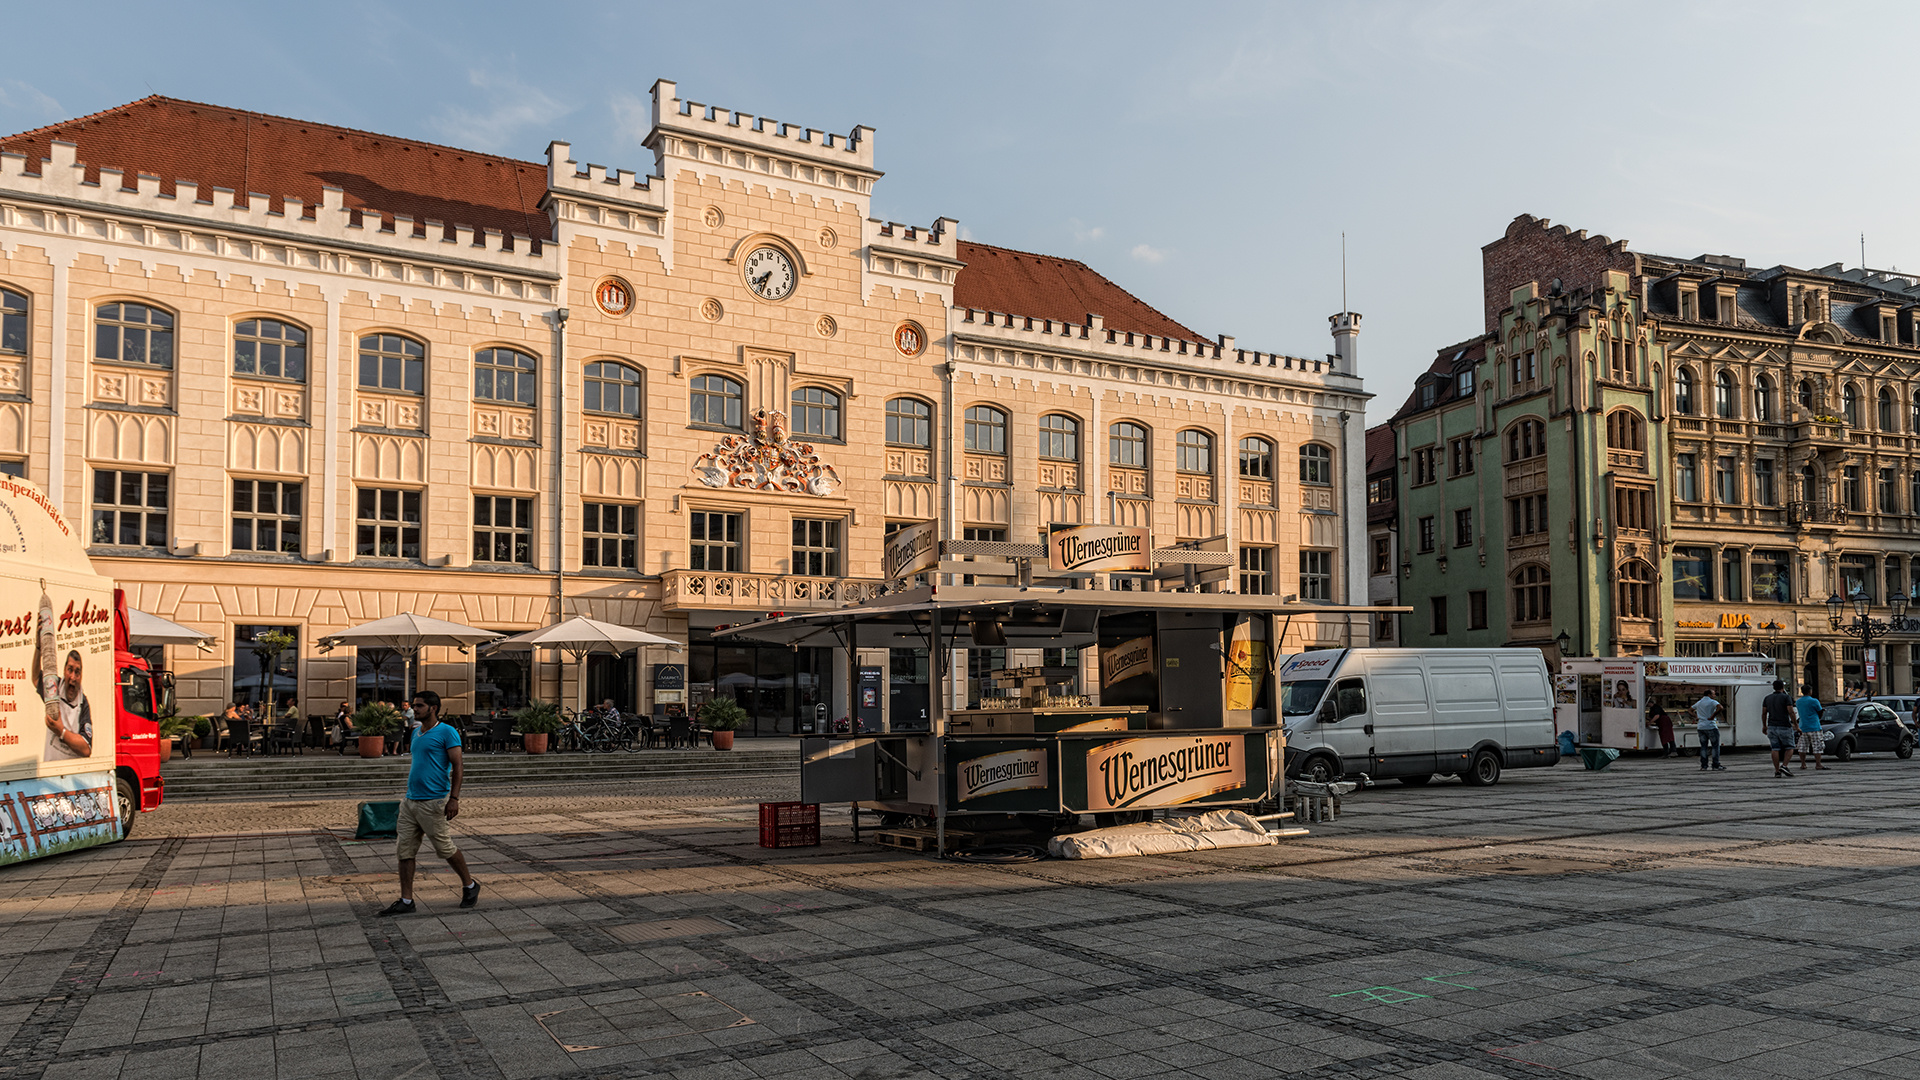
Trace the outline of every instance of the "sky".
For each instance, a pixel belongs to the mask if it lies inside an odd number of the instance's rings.
[[[17,132],[155,93],[543,161],[549,140],[570,141],[575,160],[652,172],[644,140],[654,79],[676,80],[680,97],[831,132],[876,127],[873,217],[921,225],[952,216],[968,239],[1083,260],[1165,313],[1206,335],[1232,334],[1242,347],[1316,357],[1332,350],[1326,318],[1346,305],[1363,315],[1361,366],[1382,421],[1440,348],[1482,332],[1480,248],[1525,212],[1664,255],[1734,254],[1757,266],[1859,265],[1862,233],[1869,266],[1920,271],[1919,142],[1903,130],[1920,5],[1807,2],[1550,4],[1432,0],[1404,3],[759,3],[384,3],[341,0],[318,6],[221,3],[40,5],[8,14],[13,48],[0,72],[0,130]]]

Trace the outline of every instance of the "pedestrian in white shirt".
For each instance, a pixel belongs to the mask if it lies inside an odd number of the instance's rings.
[[[1716,720],[1721,711],[1721,706],[1710,689],[1692,706],[1696,716],[1696,728],[1699,739],[1699,751],[1702,770],[1724,771],[1720,758],[1721,734]]]

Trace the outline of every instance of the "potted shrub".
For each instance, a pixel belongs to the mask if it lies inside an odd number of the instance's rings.
[[[363,758],[379,758],[384,753],[386,737],[398,731],[403,723],[401,715],[391,704],[372,700],[353,713],[354,732],[360,736],[358,743],[359,756]]]
[[[197,730],[196,721],[203,721],[202,717],[188,716],[167,716],[159,721],[160,736],[169,746],[164,760],[170,760],[177,755],[183,741],[192,738]],[[191,757],[191,746],[187,750],[187,755]]]
[[[200,741],[200,748],[208,750],[218,750],[218,742],[211,719],[206,716],[198,716],[193,718],[194,722],[194,734]]]
[[[550,737],[560,726],[561,720],[558,709],[554,704],[543,702],[534,702],[514,714],[515,725],[522,734],[526,752],[530,754],[544,754],[547,750]]]
[[[712,744],[716,750],[732,750],[735,730],[748,719],[746,712],[731,695],[710,699],[701,706],[697,715],[700,722],[712,732]]]

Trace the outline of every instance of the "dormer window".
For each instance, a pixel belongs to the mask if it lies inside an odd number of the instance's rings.
[[[1475,373],[1471,368],[1459,373],[1457,380],[1457,395],[1462,398],[1471,397],[1475,389]]]
[[[1437,395],[1437,385],[1430,381],[1422,384],[1420,388],[1420,407],[1424,408],[1434,406]]]
[[[1689,286],[1682,286],[1679,291],[1679,317],[1684,320],[1698,321],[1699,317],[1698,290]]]

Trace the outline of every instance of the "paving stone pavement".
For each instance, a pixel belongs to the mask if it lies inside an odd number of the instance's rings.
[[[1687,761],[1625,760],[1598,774],[1569,767],[1510,773],[1497,788],[1383,786],[1348,798],[1343,818],[1276,847],[1134,859],[982,866],[851,844],[843,815],[830,814],[820,848],[758,849],[752,801],[792,790],[557,791],[473,800],[455,830],[485,888],[477,909],[457,908],[457,882],[438,860],[423,862],[420,915],[386,920],[373,913],[395,894],[391,843],[351,840],[352,800],[185,804],[144,816],[132,841],[0,870],[0,1079],[604,1077],[749,1078],[1355,1078],[1920,1077],[1920,762],[1865,758],[1777,781],[1761,756],[1732,755],[1727,773],[1704,775]]]

